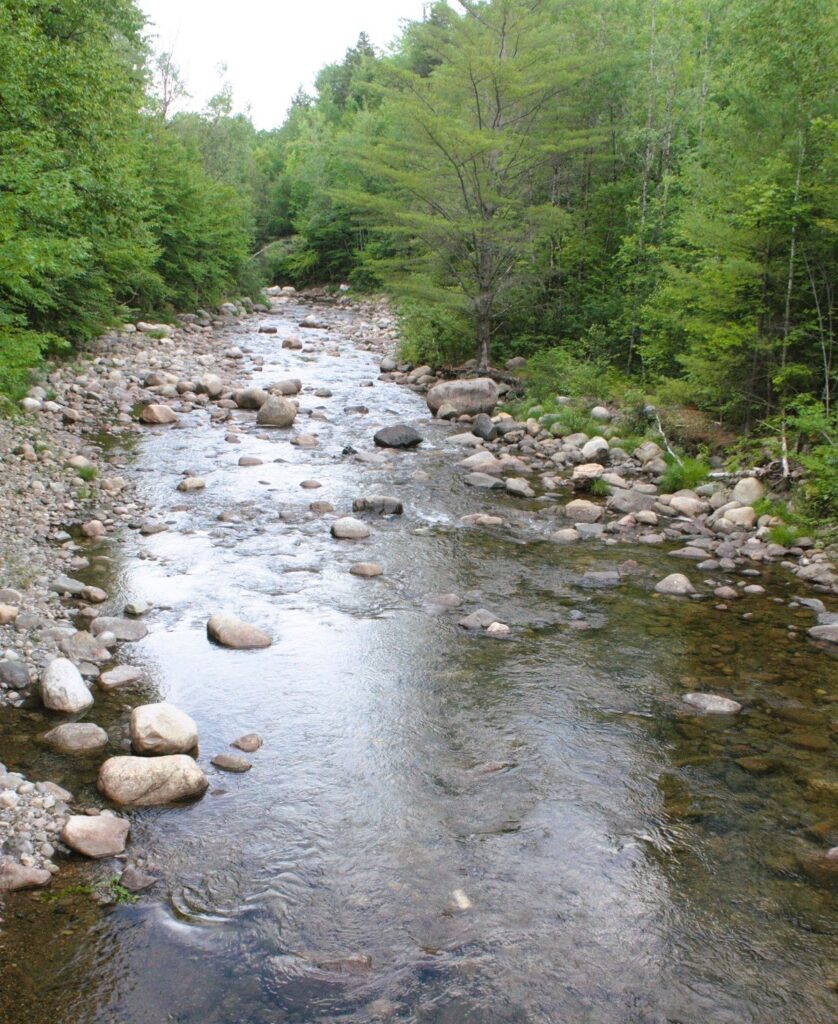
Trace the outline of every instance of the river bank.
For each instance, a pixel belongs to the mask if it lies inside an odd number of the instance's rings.
[[[115,337],[74,372],[58,370],[38,420],[4,426],[15,448],[1,475],[4,565],[18,566],[0,645],[8,684],[0,714],[0,755],[17,802],[0,813],[7,835],[45,837],[3,852],[33,872],[60,863],[82,893],[54,881],[55,901],[9,896],[17,920],[3,937],[14,983],[0,1001],[7,1012],[43,989],[64,1000],[64,1020],[153,1021],[173,1006],[184,1020],[238,1022],[243,1006],[259,1022],[282,1019],[550,1020],[564,1004],[572,1020],[623,1021],[628,1006],[641,1007],[637,1019],[740,1020],[743,1006],[765,1024],[784,1011],[814,1024],[830,1004],[833,817],[834,647],[809,631],[835,607],[827,553],[771,549],[740,485],[668,497],[657,487],[659,451],[621,452],[617,438],[555,436],[538,424],[486,416],[457,423],[429,415],[425,401],[434,376],[390,364],[395,326],[385,307],[286,295],[267,313],[137,342]],[[191,718],[199,737],[198,766],[209,789],[199,802],[144,810],[109,803],[97,789],[101,764],[137,750],[132,711],[169,701]],[[128,845],[89,867],[54,838],[72,815],[129,823]],[[37,681],[56,656],[69,657],[93,689],[93,708],[65,716],[40,708]],[[263,632],[269,647],[241,652],[208,643],[207,621],[222,612]],[[75,756],[42,741],[49,727],[79,722],[104,729],[105,745]],[[25,979],[23,948],[44,940],[64,914],[72,931]],[[103,949],[120,949],[121,972],[100,972],[91,1005],[68,994],[90,983]],[[708,932],[732,959],[720,981],[694,942]],[[766,918],[773,932],[759,965],[752,958]],[[169,426],[139,422],[157,406],[176,417]],[[396,428],[406,448],[375,444],[375,435]],[[684,699],[704,694],[737,704],[712,708]],[[748,894],[748,910],[717,911],[738,893]],[[298,403],[291,429],[265,421],[288,415],[287,402]],[[225,754],[250,766],[239,774],[215,763]],[[783,952],[797,941],[807,952],[795,967]],[[627,932],[644,949],[639,962],[625,951]],[[248,752],[231,744],[254,733],[261,743]],[[658,963],[655,949],[675,950],[671,968]],[[606,477],[610,495],[591,493],[591,481]],[[48,1019],[51,996],[30,1019]],[[90,908],[91,891],[111,909]]]

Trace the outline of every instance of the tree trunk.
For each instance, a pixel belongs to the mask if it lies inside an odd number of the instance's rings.
[[[478,310],[476,327],[477,337],[477,368],[481,373],[486,371],[490,368],[491,348],[491,316],[482,308]]]

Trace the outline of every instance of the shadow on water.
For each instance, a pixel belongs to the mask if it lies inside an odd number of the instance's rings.
[[[379,1020],[468,1024],[704,1024],[823,1024],[836,1018],[836,889],[803,870],[806,859],[838,843],[835,791],[808,785],[810,779],[835,780],[836,661],[788,632],[794,588],[783,574],[766,571],[767,595],[749,602],[752,617],[652,595],[652,584],[672,566],[664,552],[588,544],[569,549],[548,544],[514,500],[464,488],[440,424],[431,423],[418,396],[386,385],[362,386],[376,375],[373,357],[344,344],[341,357],[281,351],[276,339],[254,334],[244,340],[267,361],[257,380],[299,375],[307,386],[329,385],[333,398],[303,396],[302,407],[326,413],[303,428],[320,434],[320,446],[304,452],[237,413],[238,445],[196,412],[186,429],[152,434],[131,455],[140,486],[169,529],[148,539],[132,535],[100,570],[118,608],[128,595],[155,603],[151,635],[122,654],[147,670],[144,688],[100,696],[91,717],[110,729],[113,753],[125,748],[127,709],[145,699],[167,698],[195,716],[212,788],[199,804],[134,813],[130,850],[143,852],[160,883],[136,905],[99,908],[81,895],[49,901],[19,895],[7,907],[0,1021],[75,1024],[225,1024]],[[0,759],[40,777],[54,778],[93,803],[97,761],[82,764],[44,751],[35,740],[47,723],[39,711],[0,715]],[[346,545],[330,539],[327,520],[308,511],[310,500],[327,500],[344,513],[358,495],[395,492],[405,503],[405,517],[375,520],[370,540]],[[260,653],[223,651],[206,643],[205,619],[222,608],[271,630],[276,644]],[[345,445],[367,451],[376,426],[398,419],[416,421],[427,445],[375,467],[340,455]],[[469,636],[427,596],[454,591],[464,596],[464,610],[487,606],[514,629],[506,641]],[[207,763],[235,737],[251,730],[266,740],[246,776],[225,776]],[[713,721],[683,713],[682,694],[700,688],[735,696],[746,708],[736,719]],[[501,508],[513,528],[475,532],[459,525],[461,514]],[[624,569],[617,588],[582,586],[586,570]],[[172,497],[184,469],[206,477],[206,492]],[[346,571],[356,560],[377,560],[386,575],[362,581]],[[57,884],[70,884],[99,870],[73,863]],[[242,453],[262,458],[260,466],[238,467]],[[274,315],[280,339],[293,325]],[[323,483],[315,492],[298,486],[312,477]]]

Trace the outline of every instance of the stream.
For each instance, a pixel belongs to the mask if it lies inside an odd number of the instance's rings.
[[[298,376],[302,411],[320,409],[327,420],[299,418],[293,430],[263,430],[243,411],[221,426],[200,409],[184,416],[184,429],[154,429],[120,454],[168,531],[103,547],[113,563],[82,578],[106,587],[117,611],[130,599],[152,603],[147,639],[122,647],[121,657],[147,672],[141,687],[98,695],[89,717],[110,731],[109,754],[122,753],[129,707],[165,698],[196,719],[210,791],[194,804],[133,811],[128,854],[141,850],[158,884],[137,902],[101,907],[83,895],[47,900],[25,893],[12,899],[0,943],[2,1024],[272,1024],[389,1021],[443,1024],[828,1024],[838,1020],[838,883],[804,871],[805,859],[838,843],[838,790],[812,790],[807,779],[834,779],[838,674],[834,657],[787,627],[812,624],[811,612],[788,605],[803,587],[782,568],[762,567],[763,597],[725,614],[708,602],[653,596],[654,581],[679,568],[663,548],[592,541],[564,547],[546,541],[545,502],[468,488],[456,463],[468,453],[446,441],[457,428],[430,418],[422,395],[378,380],[378,357],[340,338],[353,310],[328,307],[332,330],[304,332],[311,352],[279,348],[310,308],[300,304],[264,316],[279,334],[246,333],[234,340],[265,360],[248,384]],[[93,805],[100,761],[52,754],[34,739],[49,723],[44,712],[1,710],[0,760],[32,777],[54,779]],[[366,495],[395,495],[405,504],[404,516],[372,517],[367,541],[336,541],[328,533],[332,517],[308,510],[312,501],[330,502],[340,516]],[[206,619],[222,610],[269,631],[274,645],[261,651],[228,651],[207,642]],[[373,432],[397,421],[414,425],[426,440],[419,448],[363,463],[345,448],[371,453]],[[245,775],[218,772],[208,762],[249,731],[265,740]],[[736,718],[695,716],[680,699],[690,689],[723,693],[746,706]],[[457,622],[476,608],[488,608],[512,628],[508,639],[469,634]],[[74,858],[52,887],[80,884],[102,868]],[[508,526],[472,529],[459,520],[474,511],[500,514]],[[206,479],[206,490],[185,496],[175,490],[186,469]],[[381,564],[383,576],[364,580],[347,571],[362,560]],[[288,443],[297,429],[319,434],[319,447],[304,450]],[[603,587],[585,573],[623,568],[619,586]],[[462,606],[448,610],[432,597],[454,592]],[[262,465],[239,467],[243,454],[259,457]]]

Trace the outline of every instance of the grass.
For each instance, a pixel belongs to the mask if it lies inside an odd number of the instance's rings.
[[[591,495],[604,498],[609,497],[611,493],[611,489],[607,482],[601,479],[596,479],[591,483],[590,490]]]
[[[709,465],[699,459],[684,457],[680,463],[670,456],[667,460],[667,468],[661,477],[660,488],[663,493],[673,493],[677,491],[686,489],[690,490],[699,485],[707,479],[710,471]]]
[[[799,529],[795,526],[785,523],[781,523],[770,528],[768,538],[770,542],[785,547],[793,547],[802,535]]]
[[[94,480],[97,474],[97,468],[92,466],[85,467],[82,467],[75,470],[77,476],[86,482],[90,482]]]
[[[91,884],[76,884],[57,890],[46,891],[39,893],[37,898],[41,901],[47,903],[55,903],[78,896],[83,896],[93,898],[102,898],[119,905],[132,904],[138,902],[140,895],[132,892],[121,884],[119,876],[114,876],[95,885]]]

